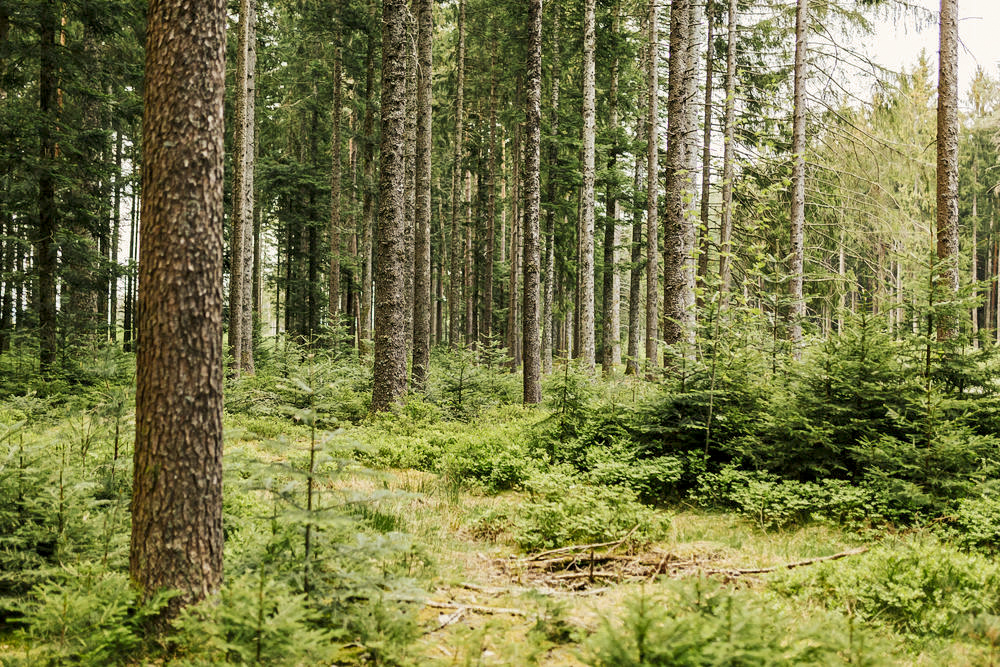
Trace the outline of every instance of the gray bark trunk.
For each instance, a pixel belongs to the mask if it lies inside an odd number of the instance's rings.
[[[539,308],[540,294],[539,218],[540,208],[540,121],[542,30],[542,0],[529,0],[529,35],[527,65],[525,163],[524,267],[523,320],[524,359],[523,382],[523,400],[526,405],[541,403],[541,357]]]
[[[377,236],[378,270],[376,274],[373,385],[371,411],[375,413],[388,410],[400,401],[406,392],[406,299],[404,291],[405,256],[405,179],[407,52],[406,27],[408,13],[405,0],[383,0],[382,29],[382,89],[381,101],[382,135],[380,156],[379,221]]]

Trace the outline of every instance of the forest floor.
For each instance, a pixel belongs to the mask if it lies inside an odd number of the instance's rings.
[[[107,384],[83,398],[24,396],[0,405],[0,665],[75,664],[292,664],[631,666],[716,665],[1000,665],[1000,563],[990,548],[998,521],[992,504],[975,505],[976,542],[964,541],[942,516],[898,526],[869,518],[869,499],[844,485],[779,484],[761,476],[704,473],[699,486],[671,494],[663,483],[680,478],[677,465],[697,465],[702,456],[626,459],[614,415],[634,413],[644,385],[606,383],[604,401],[573,407],[573,377],[566,373],[559,404],[527,409],[515,403],[518,385],[501,372],[471,395],[466,384],[438,390],[437,399],[412,399],[398,414],[367,418],[365,381],[349,369],[337,375],[246,379],[227,388],[225,483],[226,583],[219,599],[188,611],[163,640],[145,634],[142,606],[128,582],[129,501],[133,420],[131,386]]]

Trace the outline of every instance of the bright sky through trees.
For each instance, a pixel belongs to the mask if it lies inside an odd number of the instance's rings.
[[[996,0],[959,0],[959,33],[961,42],[959,52],[959,80],[960,102],[964,107],[966,94],[977,66],[981,66],[988,74],[997,75],[1000,64],[1000,40],[997,35],[1000,28],[1000,3]],[[876,22],[876,38],[873,42],[876,46],[870,54],[876,62],[896,71],[911,67],[923,49],[936,64],[938,48],[938,29],[936,18],[939,7],[939,0],[912,0],[911,4],[933,12],[933,20],[928,21],[926,16],[915,20],[912,16],[902,19],[897,16],[884,17]]]

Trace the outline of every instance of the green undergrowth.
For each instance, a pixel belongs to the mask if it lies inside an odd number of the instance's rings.
[[[227,378],[224,516],[226,583],[218,598],[190,608],[160,637],[145,630],[167,598],[139,601],[128,584],[127,565],[134,418],[130,358],[108,353],[75,391],[31,388],[0,403],[0,660],[5,664],[565,664],[619,665],[988,664],[1000,656],[1000,569],[995,560],[1000,536],[1000,416],[994,357],[990,348],[959,357],[934,347],[931,373],[919,341],[897,340],[868,320],[836,340],[808,349],[801,362],[777,366],[761,341],[703,340],[696,354],[677,356],[656,383],[615,375],[602,382],[562,359],[545,382],[543,406],[519,405],[519,380],[497,355],[435,352],[426,395],[412,396],[392,414],[369,417],[370,376],[355,359],[281,343],[264,356],[256,376]],[[597,596],[537,595],[513,563],[530,554],[574,545],[615,543],[621,554],[702,564],[681,578],[626,579]],[[456,581],[513,592],[469,603],[519,609],[531,623],[469,614],[454,622],[423,607],[423,600],[457,594]],[[785,571],[781,566],[861,547],[868,552]],[[775,571],[728,578],[718,572],[778,567]]]

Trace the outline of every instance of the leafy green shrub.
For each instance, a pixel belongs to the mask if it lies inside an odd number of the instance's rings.
[[[811,601],[835,609],[850,608],[866,621],[884,624],[897,632],[920,638],[956,636],[981,616],[1000,614],[1000,565],[980,555],[964,553],[931,539],[918,537],[879,545],[863,555],[790,571],[775,581],[775,589],[786,595]]]
[[[644,502],[676,496],[678,485],[684,475],[685,463],[679,456],[664,456],[647,459],[636,459],[634,451],[622,446],[603,448],[593,447],[587,450],[583,467],[590,482],[596,485],[618,486],[633,490]]]
[[[550,472],[536,474],[525,483],[530,497],[518,509],[514,522],[514,538],[520,547],[528,551],[577,544],[611,541],[629,535],[638,542],[654,539],[665,529],[665,520],[649,508],[639,502],[634,491],[619,487],[591,486],[565,469],[557,468]]]
[[[583,657],[586,664],[602,667],[696,667],[729,665],[733,666],[857,664],[872,665],[889,664],[883,649],[852,624],[851,619],[828,615],[812,623],[803,623],[801,618],[761,599],[702,581],[671,582],[655,594],[641,593],[627,601],[627,610],[620,623],[604,620],[600,629],[587,643],[587,651]]]
[[[727,465],[717,473],[706,472],[700,478],[698,487],[690,496],[705,506],[733,509],[756,522],[763,528],[779,528],[812,520],[828,520],[836,523],[855,524],[881,521],[884,511],[875,493],[869,489],[855,486],[844,480],[827,479],[816,482],[788,481],[763,471],[745,471]]]
[[[950,538],[961,547],[980,550],[994,555],[1000,551],[1000,497],[992,494],[960,499],[951,518],[952,528],[947,531]]]
[[[478,434],[455,436],[445,449],[438,466],[439,471],[448,479],[466,485],[476,486],[488,493],[494,493],[519,487],[535,468],[535,464],[527,455],[523,442],[510,441],[496,433],[490,433],[486,438]]]
[[[329,663],[337,658],[344,642],[336,643],[334,633],[321,627],[321,618],[304,594],[294,592],[286,585],[259,575],[244,575],[228,581],[218,596],[185,609],[173,623],[173,630],[167,639],[178,647],[178,660],[191,665],[240,664],[268,664],[301,665]]]

